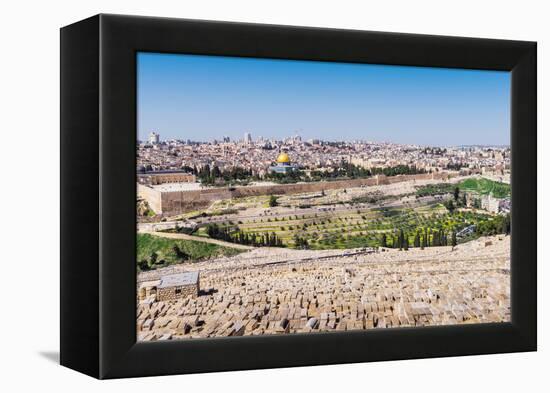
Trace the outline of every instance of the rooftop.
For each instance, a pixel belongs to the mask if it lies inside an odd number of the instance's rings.
[[[187,272],[169,275],[161,277],[159,286],[157,287],[160,288],[197,284],[199,276],[199,271],[194,271],[192,272]]]
[[[284,152],[281,152],[277,158],[277,163],[290,163],[290,158],[288,154]]]
[[[175,174],[185,174],[190,175],[192,174],[184,170],[157,170],[155,171],[148,171],[138,172],[138,176],[147,176],[156,175]]]
[[[156,185],[151,186],[156,190],[165,192],[174,191],[186,191],[201,190],[201,184],[197,182],[182,182],[180,183],[167,183]]]

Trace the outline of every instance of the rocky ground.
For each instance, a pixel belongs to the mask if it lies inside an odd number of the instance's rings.
[[[171,302],[158,302],[152,298],[139,302],[137,309],[137,334],[140,341],[270,334],[304,333],[361,329],[496,322],[510,321],[510,237],[496,236],[459,245],[454,251],[449,247],[437,247],[404,251],[392,250],[345,250],[308,251],[263,248],[250,251],[234,257],[180,265],[139,274],[138,282],[155,279],[163,275],[186,271],[200,270],[200,295]]]

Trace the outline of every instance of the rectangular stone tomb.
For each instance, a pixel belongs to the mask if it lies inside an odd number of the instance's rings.
[[[162,276],[159,280],[144,282],[139,286],[139,299],[142,300],[152,297],[157,301],[166,301],[175,300],[189,296],[195,297],[198,296],[199,290],[199,274],[198,270],[193,272],[187,272]]]

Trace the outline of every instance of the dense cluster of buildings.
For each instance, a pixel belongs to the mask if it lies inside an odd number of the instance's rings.
[[[395,168],[399,166],[415,167],[417,171],[405,172],[405,176],[392,176],[392,182],[411,180],[447,180],[452,177],[479,174],[500,181],[509,182],[510,164],[510,149],[506,147],[484,147],[478,146],[446,148],[359,141],[339,142],[329,142],[317,140],[304,141],[298,136],[281,140],[253,139],[250,133],[245,133],[243,140],[234,141],[225,136],[222,141],[198,142],[173,140],[161,142],[159,134],[152,132],[147,141],[138,143],[137,170],[138,196],[147,201],[149,207],[157,214],[169,212],[182,212],[192,209],[203,208],[215,200],[255,195],[273,195],[323,191],[334,187],[347,188],[382,184],[380,171],[372,171],[373,176],[343,177],[331,182],[292,182],[279,185],[272,183],[274,174],[287,175],[300,169],[307,176],[315,171],[328,173],[339,169],[348,164],[365,169]],[[489,197],[481,200],[482,208],[494,212],[509,211],[509,199],[505,201]],[[222,173],[230,173],[238,168],[245,177],[245,182],[224,184],[218,175]],[[215,181],[205,182],[204,169],[208,175]]]
[[[158,133],[152,132],[146,142],[138,143],[138,172],[166,170],[180,170],[184,168],[195,168],[199,170],[207,165],[211,168],[217,167],[221,170],[230,170],[237,167],[250,171],[253,175],[262,177],[270,172],[285,173],[294,168],[325,171],[341,166],[342,162],[368,169],[375,167],[394,167],[400,165],[414,166],[424,171],[458,170],[466,174],[480,173],[486,175],[504,176],[510,169],[510,147],[463,146],[440,148],[382,142],[353,141],[339,142],[330,142],[312,139],[304,142],[299,136],[278,140],[261,138],[253,139],[251,133],[245,133],[242,140],[232,141],[229,137],[225,137],[220,141],[198,142],[175,140],[161,141]]]

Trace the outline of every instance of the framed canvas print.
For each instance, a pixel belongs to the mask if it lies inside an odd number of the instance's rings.
[[[108,15],[100,15],[61,28],[61,364],[98,378],[107,378],[512,352],[536,350],[536,43],[527,42]]]

